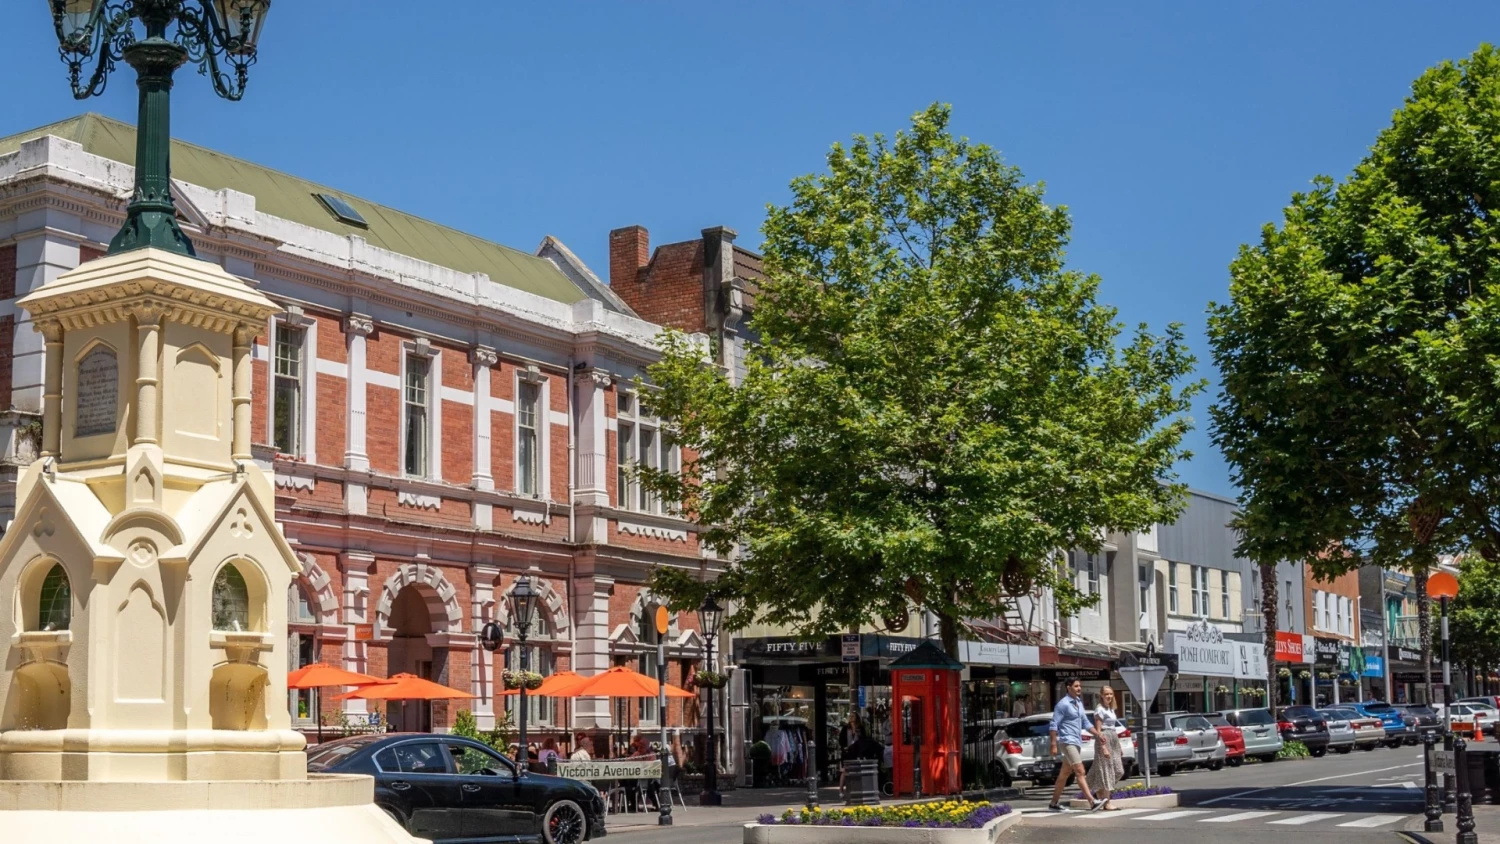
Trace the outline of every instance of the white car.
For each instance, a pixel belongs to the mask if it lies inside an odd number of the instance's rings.
[[[1472,733],[1476,725],[1486,734],[1492,733],[1500,721],[1500,711],[1482,704],[1461,702],[1448,707],[1445,713],[1445,719],[1450,730],[1459,733]]]
[[[1042,714],[1019,719],[999,727],[994,737],[996,759],[995,776],[1006,785],[1018,779],[1041,784],[1052,783],[1061,769],[1061,757],[1050,754],[1052,715]],[[1119,738],[1127,772],[1135,768],[1136,749],[1130,730],[1123,725],[1116,725],[1114,729]],[[1093,761],[1096,743],[1090,733],[1085,733],[1081,753],[1085,766]]]

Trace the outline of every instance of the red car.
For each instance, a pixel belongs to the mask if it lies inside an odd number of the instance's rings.
[[[1242,730],[1238,727],[1231,725],[1221,713],[1209,713],[1204,716],[1209,722],[1215,726],[1225,745],[1226,751],[1226,763],[1232,767],[1240,766],[1244,762],[1246,755],[1246,747]]]

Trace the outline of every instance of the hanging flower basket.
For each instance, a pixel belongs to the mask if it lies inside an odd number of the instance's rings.
[[[1242,694],[1252,698],[1263,698],[1266,694],[1266,690],[1262,688],[1249,688],[1245,689],[1242,689]]]
[[[1226,695],[1230,693],[1230,690],[1227,686],[1222,685],[1215,687],[1215,694]]]
[[[1324,680],[1331,679],[1332,676],[1330,672],[1323,671],[1325,672],[1318,672],[1318,678]]]
[[[694,676],[694,682],[699,688],[720,689],[727,687],[728,679],[727,675],[719,672],[711,671],[699,671]]]
[[[507,670],[502,673],[502,680],[504,687],[507,691],[515,691],[524,688],[529,691],[533,691],[539,688],[544,680],[542,675],[536,672]]]
[[[1287,678],[1291,677],[1291,672],[1289,668],[1282,667],[1277,670],[1278,677]]]
[[[1300,670],[1297,675],[1299,679],[1308,679],[1312,674],[1307,670]]]

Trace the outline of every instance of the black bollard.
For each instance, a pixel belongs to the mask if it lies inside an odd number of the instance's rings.
[[[806,745],[806,754],[808,775],[807,779],[808,789],[807,808],[812,809],[819,808],[818,777],[816,762],[816,744],[814,739],[809,738]]]
[[[1429,732],[1422,735],[1424,767],[1424,794],[1425,798],[1424,811],[1424,832],[1443,832],[1442,809],[1433,760],[1436,738],[1435,733]]]
[[[1470,789],[1466,742],[1460,738],[1454,742],[1455,775],[1457,794],[1457,829],[1456,844],[1478,844]]]
[[[667,745],[663,742],[659,756],[661,765],[661,773],[658,785],[658,799],[659,809],[658,826],[664,826],[673,825],[671,794],[670,790],[673,784],[668,759],[669,752]]]
[[[1442,777],[1442,806],[1445,813],[1455,805],[1454,776],[1446,773]],[[1444,737],[1444,749],[1451,752],[1454,748],[1455,734],[1450,730]]]

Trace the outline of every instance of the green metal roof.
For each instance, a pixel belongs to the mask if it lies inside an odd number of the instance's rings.
[[[335,234],[362,236],[370,245],[462,272],[486,274],[497,283],[570,304],[588,297],[550,261],[296,177],[179,140],[172,140],[172,177],[213,190],[229,188],[255,197],[258,211]],[[80,116],[0,139],[0,155],[16,152],[23,142],[50,135],[80,143],[86,152],[133,166],[137,136],[134,126],[89,112]],[[319,192],[344,198],[367,220],[368,229],[344,223],[335,218],[315,196]]]

